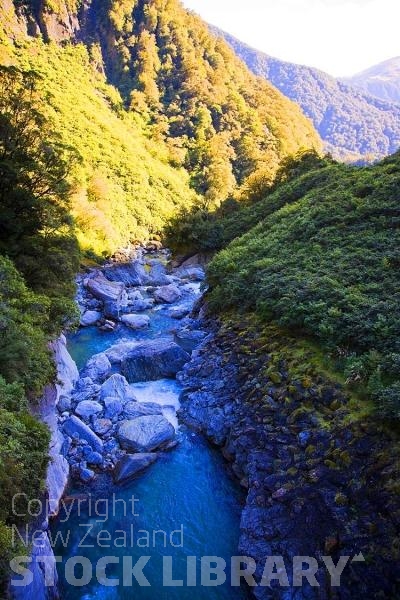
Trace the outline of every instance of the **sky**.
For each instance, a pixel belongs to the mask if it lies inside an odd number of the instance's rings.
[[[319,68],[334,76],[345,76],[352,75],[384,60],[400,55],[400,37],[398,32],[400,20],[400,0],[183,0],[183,4],[196,12],[207,21],[227,31],[252,46],[280,59]]]

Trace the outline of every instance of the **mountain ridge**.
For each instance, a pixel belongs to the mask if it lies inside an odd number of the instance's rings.
[[[375,160],[395,152],[400,145],[400,107],[358,90],[318,69],[281,60],[270,56],[249,46],[231,35],[211,25],[210,29],[216,36],[221,36],[228,42],[238,55],[256,75],[266,78],[292,100],[297,102],[307,116],[311,119],[324,142],[325,150],[331,153],[336,159],[355,161]]]
[[[383,61],[349,77],[342,77],[341,80],[349,85],[360,89],[369,94],[377,97],[385,101],[391,102],[400,103],[400,55]]]

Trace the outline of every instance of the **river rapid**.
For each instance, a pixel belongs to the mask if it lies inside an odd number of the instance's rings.
[[[220,452],[212,447],[201,435],[181,424],[177,415],[182,388],[173,375],[160,369],[159,376],[148,367],[145,381],[132,376],[132,363],[129,369],[115,358],[116,351],[152,340],[153,345],[179,342],[189,357],[195,351],[196,343],[207,334],[199,329],[199,323],[187,316],[201,296],[200,281],[203,277],[201,267],[190,265],[171,272],[166,270],[166,253],[144,252],[133,263],[107,271],[113,286],[122,277],[124,295],[121,308],[121,297],[115,299],[114,308],[90,280],[102,280],[105,270],[80,277],[78,296],[84,326],[68,338],[68,349],[81,373],[75,392],[79,402],[65,403],[60,409],[60,428],[65,436],[64,453],[70,464],[73,477],[59,514],[50,527],[55,555],[61,557],[58,567],[60,597],[65,600],[136,598],[140,600],[243,600],[248,597],[246,588],[230,586],[230,561],[238,552],[240,518],[245,498],[243,491],[231,474]],[[174,428],[173,441],[148,450],[157,455],[157,460],[135,476],[119,482],[115,482],[115,471],[127,453],[119,444],[118,432],[126,419],[124,412],[114,414],[102,405],[102,413],[86,413],[78,408],[86,399],[84,386],[95,386],[94,395],[88,402],[101,404],[103,382],[122,371],[123,366],[130,377],[128,394],[140,407],[162,416]],[[77,417],[97,432],[107,419],[112,424],[108,432],[101,435],[101,464],[89,464],[86,442],[79,439],[79,434],[71,433],[70,420]],[[226,563],[227,582],[220,585],[202,585],[203,557],[217,557]],[[144,561],[143,573],[149,585],[139,585],[134,577],[124,579],[126,564],[134,565],[139,560]],[[108,351],[111,367],[93,376],[93,357],[103,357]],[[94,567],[105,557],[112,557],[100,578]],[[143,319],[133,319],[135,327],[123,322],[123,315],[132,314]],[[97,323],[90,324],[91,312],[98,315]],[[180,582],[166,586],[171,577]]]

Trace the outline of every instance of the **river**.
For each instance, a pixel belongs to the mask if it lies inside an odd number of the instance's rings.
[[[202,436],[178,423],[176,411],[179,406],[180,385],[173,378],[158,381],[140,382],[131,385],[139,402],[155,402],[163,406],[163,415],[176,427],[178,445],[170,451],[160,453],[159,459],[140,477],[124,485],[115,485],[109,475],[101,474],[90,484],[74,483],[68,490],[69,502],[52,523],[51,532],[53,539],[58,536],[54,553],[63,559],[58,565],[60,595],[63,600],[85,600],[89,598],[155,600],[244,600],[247,596],[246,589],[230,585],[230,558],[238,554],[240,516],[244,501],[244,493],[232,476],[220,452],[210,446]],[[145,330],[134,331],[123,326],[112,332],[102,332],[96,327],[83,328],[68,338],[68,349],[81,370],[92,355],[102,352],[122,339],[155,339],[171,335],[171,330],[177,327],[177,321],[167,316],[166,306],[156,305],[144,313],[150,317],[150,327]],[[219,557],[227,562],[227,582],[221,586],[201,586],[201,557]],[[83,586],[74,585],[66,574],[65,565],[76,556],[88,558],[93,568],[92,578]],[[133,566],[141,556],[150,557],[142,570],[150,586],[139,586],[134,577],[132,586],[123,584],[123,557],[131,556]],[[114,557],[106,569],[107,586],[95,576],[94,567],[103,556]],[[163,569],[163,557],[171,557],[173,579],[182,581],[182,585],[165,587],[166,573]],[[200,293],[198,284],[192,284],[187,302],[193,305]],[[81,577],[81,567],[77,565],[74,572],[77,578]]]

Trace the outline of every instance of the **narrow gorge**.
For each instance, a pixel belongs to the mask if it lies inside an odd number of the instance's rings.
[[[335,564],[343,554],[354,560],[342,576],[341,598],[354,598],[354,590],[391,590],[390,573],[393,562],[364,564],[373,551],[372,543],[383,553],[385,541],[395,536],[396,522],[379,508],[384,494],[386,507],[395,506],[396,497],[390,489],[382,490],[381,461],[389,485],[397,456],[383,453],[390,442],[375,423],[361,426],[345,419],[350,413],[349,400],[342,388],[322,376],[314,381],[294,380],[284,356],[275,364],[273,338],[260,335],[256,319],[211,318],[201,288],[204,277],[203,261],[198,255],[179,266],[157,243],[131,250],[129,257],[79,274],[77,299],[82,322],[78,331],[52,345],[60,378],[54,395],[46,394],[39,415],[52,427],[52,462],[48,472],[43,534],[33,546],[34,561],[44,556],[55,583],[47,588],[43,563],[35,563],[33,582],[20,595],[18,586],[11,589],[14,598],[47,597],[72,600],[96,597],[131,598],[132,588],[140,598],[207,598],[244,600],[252,595],[266,600],[283,582],[272,570],[268,584],[263,580],[266,556],[284,556],[288,573],[287,586],[293,582],[289,567],[295,556],[312,556],[319,561],[316,576],[320,588],[304,585],[295,597],[307,599],[334,598],[324,560],[331,556]],[[223,585],[193,589],[188,577],[188,557],[194,557],[194,577],[200,577],[199,558],[204,556],[219,557],[228,564],[233,555],[255,559],[255,587]],[[144,572],[150,587],[126,587],[120,566],[126,555],[137,561],[144,555],[148,558]],[[118,566],[109,566],[100,583],[93,567],[83,572],[84,588],[65,566],[76,556],[92,565],[111,555]],[[165,566],[162,559],[171,556],[175,585],[165,588]],[[49,557],[58,556],[58,565]]]
[[[242,9],[233,2],[216,29],[191,10],[194,0],[4,0],[0,7],[0,598],[8,600],[88,600],[92,598],[154,600],[397,600],[400,596],[400,195],[399,106],[361,93],[316,69],[271,58],[225,34],[225,19]],[[268,42],[273,31],[289,46],[291,13],[283,24],[274,21],[269,4],[257,0],[240,21],[263,24]],[[396,58],[368,70],[389,78],[387,89],[397,89]],[[378,19],[386,0],[369,5]],[[349,62],[362,51],[353,44]],[[356,21],[351,32],[365,35]],[[332,59],[343,49],[333,44]]]

